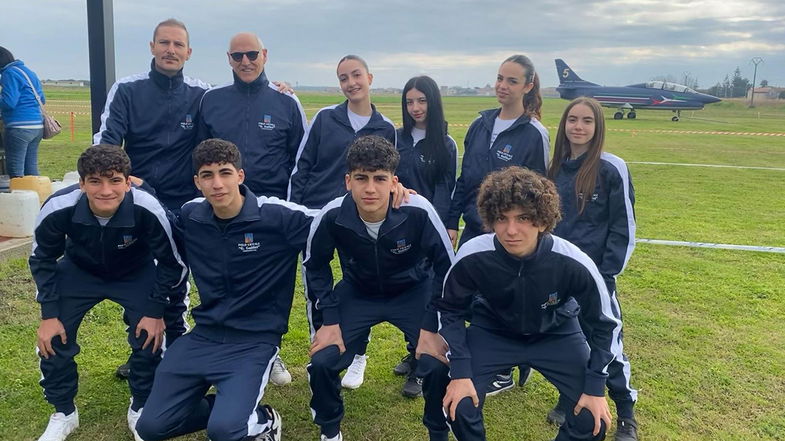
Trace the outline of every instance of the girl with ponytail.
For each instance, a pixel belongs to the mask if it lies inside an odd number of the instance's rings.
[[[470,125],[464,143],[464,154],[460,176],[457,181],[449,213],[445,223],[453,243],[457,240],[459,219],[463,217],[465,225],[460,241],[461,245],[472,238],[489,231],[483,224],[476,207],[476,199],[480,184],[488,173],[511,166],[523,166],[544,175],[548,166],[549,150],[549,132],[539,121],[542,102],[539,79],[533,64],[529,58],[523,55],[513,55],[505,60],[499,68],[495,85],[496,96],[501,107],[480,112],[480,116]]]

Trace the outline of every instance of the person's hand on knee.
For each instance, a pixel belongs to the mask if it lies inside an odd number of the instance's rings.
[[[332,345],[336,345],[339,349],[339,353],[343,354],[346,350],[342,337],[340,326],[337,324],[332,325],[324,325],[320,327],[315,334],[314,338],[309,350],[309,356],[312,356],[319,351]]]
[[[451,421],[455,421],[456,410],[460,402],[466,397],[470,397],[475,407],[479,407],[479,400],[471,378],[463,378],[461,379],[455,379],[451,380],[447,388],[443,401],[443,407],[446,413],[449,417]]]
[[[604,397],[588,395],[584,393],[581,396],[574,409],[574,415],[578,415],[584,408],[590,412],[594,419],[594,426],[593,435],[598,435],[601,430],[601,421],[605,421],[607,431],[610,428],[612,419],[610,410],[606,398]]]
[[[440,334],[421,329],[415,353],[415,358],[419,360],[422,354],[430,355],[443,363],[449,365],[449,362],[446,356],[448,350],[448,346],[446,342]]]

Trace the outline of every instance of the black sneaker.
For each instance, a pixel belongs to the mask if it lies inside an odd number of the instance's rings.
[[[519,375],[518,386],[522,387],[526,385],[530,379],[533,371],[530,367],[519,366]]]
[[[619,418],[617,421],[617,427],[616,434],[614,439],[617,441],[638,441],[637,428],[637,421],[633,418],[630,419],[626,418]]]
[[[407,379],[401,391],[402,395],[408,398],[414,398],[422,396],[422,385],[423,379],[410,374]]]
[[[129,378],[130,372],[130,367],[129,363],[125,363],[123,364],[118,366],[115,372],[116,377],[126,380]]]
[[[393,374],[400,376],[408,375],[412,371],[415,360],[414,355],[410,354],[405,355],[401,360],[393,369]]]
[[[495,378],[488,387],[486,394],[486,396],[492,396],[497,394],[508,390],[514,387],[514,381],[511,372],[504,374],[497,374]]]
[[[558,407],[558,405],[551,409],[546,416],[546,420],[550,423],[559,427],[563,425],[566,419],[566,415],[564,411]]]

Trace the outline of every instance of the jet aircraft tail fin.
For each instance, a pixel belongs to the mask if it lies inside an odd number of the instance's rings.
[[[586,81],[581,78],[561,59],[555,59],[557,74],[559,78],[560,85],[575,85],[575,83],[579,83],[581,85],[597,85],[597,84]]]

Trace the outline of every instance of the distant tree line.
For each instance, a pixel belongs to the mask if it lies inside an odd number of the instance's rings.
[[[726,75],[723,81],[717,83],[708,89],[706,92],[717,97],[726,98],[745,97],[749,88],[752,87],[751,81],[747,78],[742,76],[741,73],[740,68],[737,66],[732,75]],[[769,84],[767,80],[761,80],[761,86],[764,87]]]

